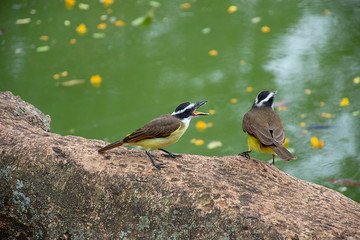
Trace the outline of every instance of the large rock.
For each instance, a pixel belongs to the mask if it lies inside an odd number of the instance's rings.
[[[154,168],[144,151],[120,147],[100,156],[96,150],[105,145],[103,141],[86,139],[74,136],[63,136],[49,132],[50,126],[50,117],[46,116],[33,106],[14,96],[10,92],[0,93],[0,239],[259,239],[360,239],[360,205],[339,193],[321,186],[295,178],[264,162],[239,156],[211,157],[184,154],[181,158],[172,159],[157,150],[151,153],[159,161],[167,164],[167,168],[160,170]]]

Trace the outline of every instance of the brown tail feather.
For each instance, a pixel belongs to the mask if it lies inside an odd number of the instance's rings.
[[[284,146],[280,145],[278,146],[270,146],[273,151],[283,160],[287,161],[292,160],[297,158],[297,157],[288,151]]]
[[[117,141],[108,145],[107,145],[104,147],[98,150],[99,153],[102,153],[111,149],[115,148],[124,144],[124,141],[122,140],[118,140],[120,141]]]

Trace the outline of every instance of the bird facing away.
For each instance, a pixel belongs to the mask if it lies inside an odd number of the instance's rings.
[[[168,153],[172,157],[182,156],[180,155],[176,155],[164,149],[166,147],[177,142],[187,129],[192,118],[201,115],[209,115],[206,113],[196,111],[199,107],[208,101],[200,101],[202,102],[192,103],[188,102],[180,104],[173,113],[160,116],[152,120],[145,125],[124,138],[108,145],[98,150],[99,154],[119,146],[139,146],[145,149],[146,154],[147,154],[156,168],[160,169],[165,164],[157,164],[149,153],[149,150],[154,149],[158,149]]]
[[[285,131],[281,120],[278,114],[273,110],[274,98],[278,91],[271,92],[269,91],[262,91],[257,96],[252,107],[244,116],[242,125],[243,131],[248,134],[248,139],[249,151],[239,153],[243,156],[250,158],[249,154],[252,150],[260,152],[271,153],[273,156],[273,164],[275,164],[275,154],[279,156],[283,160],[288,161],[297,158],[283,146],[285,139]]]

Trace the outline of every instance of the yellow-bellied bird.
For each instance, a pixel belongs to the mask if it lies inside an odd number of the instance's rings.
[[[278,91],[271,92],[269,91],[262,91],[257,96],[252,107],[244,116],[242,126],[244,132],[247,132],[248,138],[249,151],[247,151],[239,154],[249,158],[249,154],[252,150],[260,152],[271,153],[273,156],[273,164],[275,164],[275,154],[279,156],[283,160],[289,161],[297,158],[283,146],[285,139],[285,133],[283,124],[278,114],[273,109],[274,98]]]
[[[172,114],[168,114],[160,116],[152,120],[142,127],[127,136],[123,139],[110,144],[98,150],[99,154],[119,146],[139,146],[145,149],[146,152],[155,167],[159,169],[165,166],[156,163],[148,151],[154,149],[158,149],[168,153],[172,157],[182,156],[180,155],[176,155],[164,149],[166,147],[177,142],[187,129],[192,118],[201,115],[207,115],[209,114],[195,111],[202,105],[208,101],[202,101],[197,103],[191,103],[187,102],[179,105]]]

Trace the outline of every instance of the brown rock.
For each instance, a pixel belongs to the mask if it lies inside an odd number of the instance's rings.
[[[158,151],[151,152],[158,162],[167,163],[167,168],[160,170],[154,168],[144,151],[120,147],[100,155],[96,150],[105,145],[103,141],[86,139],[74,136],[63,136],[49,132],[50,126],[50,117],[46,116],[33,106],[14,96],[10,92],[0,93],[0,239],[214,239],[360,239],[360,205],[339,193],[318,185],[297,179],[264,162],[239,156],[209,157],[184,154],[179,158],[173,159]]]

